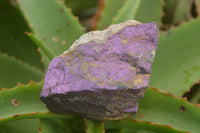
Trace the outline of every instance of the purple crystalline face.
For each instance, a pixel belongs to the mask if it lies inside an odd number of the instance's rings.
[[[87,118],[100,121],[109,120],[115,120],[136,114],[138,107],[138,100],[144,96],[145,89],[148,87],[149,79],[150,79],[151,65],[153,61],[158,44],[159,30],[155,23],[150,23],[142,24],[133,20],[131,20],[126,22],[108,27],[106,30],[89,32],[81,37],[76,41],[74,43],[70,49],[59,56],[53,59],[49,66],[46,74],[43,88],[41,94],[41,99],[47,106],[50,111],[63,114],[75,114]]]

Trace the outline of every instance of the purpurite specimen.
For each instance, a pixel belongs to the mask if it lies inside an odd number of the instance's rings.
[[[86,118],[100,121],[109,120],[115,120],[136,114],[138,107],[138,99],[142,98],[149,82],[152,62],[158,45],[159,29],[155,23],[150,23],[142,24],[134,20],[130,20],[120,24],[112,25],[103,31],[95,31],[87,33],[74,42],[74,43],[70,49],[59,56],[54,58],[50,64],[46,73],[44,84],[41,94],[41,99],[47,106],[50,111],[62,114],[75,114]]]

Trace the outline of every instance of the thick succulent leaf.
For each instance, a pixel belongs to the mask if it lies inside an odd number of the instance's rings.
[[[198,84],[194,84],[183,96],[184,97],[186,97],[189,102],[196,104],[200,104],[200,83],[196,83]]]
[[[200,15],[200,0],[194,0],[195,6],[196,4],[196,10],[199,17]]]
[[[19,0],[20,7],[21,7],[25,17],[27,17],[30,24],[35,35],[45,43],[48,47],[58,55],[65,51],[72,43],[84,33],[83,29],[80,25],[77,19],[71,14],[70,10],[66,8],[64,4],[61,1],[57,0],[33,0],[29,1],[23,0]],[[49,6],[44,6],[44,5],[48,5]]]
[[[26,113],[35,112],[48,112],[48,111],[45,106],[40,100],[39,94],[43,84],[41,83],[37,84],[33,83],[28,84],[30,85],[20,85],[15,88],[9,89],[5,89],[0,91],[0,97],[1,101],[0,106],[1,110],[0,111],[0,119],[1,119],[13,116],[22,114]]]
[[[40,119],[41,125],[41,133],[66,133],[66,132],[56,120],[52,119],[48,119],[42,118],[44,119]]]
[[[199,85],[195,93],[190,100],[191,103],[200,104],[200,87]]]
[[[165,28],[169,28],[170,26],[173,22],[174,15],[176,7],[177,0],[164,0],[165,4],[163,10],[164,8],[164,13],[165,13],[163,18],[164,26]],[[166,27],[167,26],[169,27]]]
[[[98,0],[84,0],[84,4],[82,3],[83,1],[81,0],[65,0],[65,2],[67,6],[68,7],[72,9],[73,14],[77,15],[81,15],[85,12],[88,12],[89,9],[94,8],[97,6],[98,2]]]
[[[10,56],[11,55],[0,53],[0,87],[3,87],[10,88],[17,85],[15,84],[19,83],[18,82],[26,84],[27,83],[31,80],[37,81],[38,82],[39,80],[40,82],[43,77],[43,72],[40,70],[34,67],[33,67],[26,63],[15,58]],[[2,108],[0,111],[1,112]]]
[[[120,17],[118,22],[120,22],[124,21],[128,19],[134,19],[142,22],[143,23],[151,22],[152,21],[156,22],[160,27],[162,18],[163,13],[162,10],[163,4],[163,0],[156,0],[152,1],[146,0],[139,1],[135,0],[120,0],[116,2],[115,0],[107,0],[109,1],[104,1],[103,6],[101,5],[98,7],[103,9],[99,10],[99,11],[101,14],[101,15],[97,17],[98,21],[98,24],[97,29],[103,29],[111,24],[112,19],[115,17]],[[115,21],[117,20],[112,20]]]
[[[112,24],[115,24],[123,22],[131,19],[134,18],[137,12],[137,10],[139,7],[141,0],[127,0],[117,14],[117,16],[113,19]]]
[[[193,0],[175,0],[178,1],[175,12],[173,22],[175,24],[181,23],[179,22],[190,20],[192,18],[191,13],[192,4]]]
[[[157,132],[146,130],[137,130],[131,129],[133,130],[127,129],[123,129],[123,132],[121,133],[157,133]]]
[[[76,118],[71,120],[57,119],[48,119],[46,118],[40,119],[41,125],[41,133],[83,133],[85,132],[84,127],[83,118],[78,117]]]
[[[200,77],[200,58],[199,54],[200,44],[199,46],[200,40],[199,36],[200,34],[200,29],[199,31],[200,23],[200,19],[195,19],[197,20],[194,20],[189,23],[182,24],[181,26],[172,29],[167,32],[163,32],[160,37],[158,49],[155,57],[154,62],[152,65],[152,69],[150,81],[150,85],[148,86],[155,87],[156,87],[165,91],[170,92],[177,96],[182,96]]]
[[[164,20],[165,23],[170,25],[173,24],[178,24],[182,22],[182,21],[186,21],[191,19],[192,15],[191,17],[191,12],[192,4],[193,0],[165,0],[166,3],[164,8],[165,12],[165,16],[163,20]]]
[[[132,118],[143,121],[147,121],[171,126],[174,128],[185,131],[189,131],[191,133],[197,133],[199,132],[200,114],[200,109],[198,106],[194,105],[191,104],[184,99],[175,97],[175,96],[162,92],[161,92],[156,89],[150,88],[146,90],[146,92],[144,98],[139,101],[139,109],[137,115]]]
[[[99,121],[87,120],[85,119],[86,133],[104,133],[105,132],[104,127],[104,122]]]
[[[119,10],[124,4],[124,2],[127,0],[118,0],[116,3],[116,0],[103,0],[102,3],[99,3],[98,11],[96,15],[97,19],[96,17],[97,20],[95,21],[98,21],[97,29],[101,30],[106,28],[107,27],[112,23],[112,19],[116,16]],[[96,24],[94,24],[95,26],[96,29]]]
[[[123,131],[123,133],[129,133],[137,131],[143,131],[141,130],[152,131],[158,133],[186,133],[186,132],[171,128],[170,126],[161,125],[152,123],[153,122],[145,122],[133,120],[121,120],[119,121],[107,121],[105,125],[105,129],[117,129],[121,128]]]
[[[84,119],[81,117],[74,117],[76,116],[72,117],[72,119],[60,119],[56,121],[61,125],[61,127],[68,133],[85,133],[85,128]]]
[[[126,129],[108,129],[104,132],[107,133],[124,133],[124,130]],[[132,129],[131,133],[133,133],[137,132],[137,130],[133,131]]]
[[[72,43],[84,33],[83,29],[80,25],[77,19],[73,17],[73,16],[69,9],[67,9],[63,3],[61,1],[57,0],[28,0],[30,1],[24,0],[18,0],[22,11],[24,14],[25,18],[27,18],[30,26],[32,27],[32,30],[36,37],[45,45],[55,53],[55,55],[59,55],[70,47]],[[44,6],[44,5],[48,5],[49,6]]]
[[[40,46],[41,52],[41,54],[45,56],[43,57],[44,65],[47,65],[48,67],[49,62],[56,56],[54,52],[48,47],[41,42],[36,36],[31,33],[27,33],[27,34],[35,43],[39,48]],[[46,66],[45,68],[47,68]]]
[[[134,19],[143,23],[147,23],[153,21],[157,23],[159,27],[160,25],[161,27],[161,23],[163,14],[162,7],[163,9],[163,0],[152,0],[154,1],[148,0],[142,0],[139,8]]]
[[[29,31],[29,29],[23,17],[18,9],[14,3],[12,5],[10,1],[6,0],[1,0],[0,3],[0,30],[0,51],[4,53],[8,53],[9,55],[14,56],[18,59],[23,60],[21,61],[27,62],[32,66],[34,66],[39,69],[42,69],[43,67],[40,61],[41,58],[39,52],[37,52],[37,48],[31,39],[28,38],[24,33],[24,32]],[[0,76],[5,77],[3,76],[6,76],[1,74]]]
[[[39,49],[40,53],[42,57],[41,61],[43,64],[44,70],[46,71],[51,60],[52,59],[48,57],[44,52],[44,51]]]
[[[62,118],[71,119],[74,117],[70,115],[62,115],[58,114],[50,113],[46,107],[42,102],[40,99],[40,94],[43,83],[44,82],[38,83],[34,83],[32,82],[27,85],[20,85],[14,88],[10,89],[6,89],[0,90],[0,109],[1,107],[0,114],[0,123],[13,120],[25,118]]]
[[[10,121],[12,122],[1,123],[0,126],[0,133],[38,133],[39,124],[39,120],[37,119],[22,119],[24,120]]]
[[[175,128],[186,131],[194,132],[198,132],[198,124],[200,121],[200,111],[199,107],[190,104],[182,99],[178,99],[174,97],[167,94],[162,93],[153,89],[148,89],[146,93],[144,98],[140,101],[139,105],[139,110],[138,115],[133,118],[139,119],[145,121],[151,121],[157,123],[166,125],[170,125]],[[0,106],[1,110],[0,115],[0,123],[13,120],[24,118],[51,118],[70,119],[70,120],[74,119],[74,116],[68,115],[58,115],[60,114],[49,113],[45,106],[39,99],[39,95],[42,87],[42,83],[34,84],[36,83],[31,83],[28,85],[22,85],[12,89],[6,90],[0,90]],[[171,119],[175,117],[177,119]]]
[[[190,101],[191,103],[200,104],[200,86],[196,91],[194,95],[193,96]]]

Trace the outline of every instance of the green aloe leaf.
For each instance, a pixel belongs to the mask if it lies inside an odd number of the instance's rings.
[[[194,0],[194,4],[196,5],[196,10],[199,17],[200,14],[200,0]]]
[[[38,133],[39,127],[39,120],[37,119],[21,119],[23,120],[9,121],[11,122],[1,123],[0,126],[0,133]]]
[[[117,16],[113,19],[112,24],[115,24],[123,22],[131,19],[134,18],[137,12],[137,10],[139,7],[141,0],[127,0],[117,14]]]
[[[158,133],[186,133],[186,132],[171,128],[171,127],[163,125],[155,124],[151,122],[145,122],[133,120],[121,120],[119,121],[107,121],[105,125],[105,129],[109,129],[111,132],[111,129],[117,129],[121,128],[123,132],[124,133],[128,133],[141,131],[143,130],[150,131]]]
[[[72,119],[60,119],[59,122],[60,124],[67,133],[85,133],[85,128],[84,119],[81,117],[74,117],[76,116],[72,117]]]
[[[33,33],[42,43],[44,45],[50,49],[56,54],[54,55],[59,55],[70,47],[74,41],[78,38],[84,33],[83,29],[77,20],[61,1],[57,0],[28,0],[30,1],[24,0],[18,0],[22,11],[30,26]]]
[[[200,29],[199,31],[200,23],[200,19],[195,19],[197,20],[194,20],[189,23],[182,24],[181,26],[172,29],[167,32],[163,32],[160,37],[159,42],[158,50],[157,50],[154,62],[152,66],[151,78],[150,79],[150,85],[148,86],[156,87],[165,91],[170,92],[177,96],[182,96],[200,77],[200,58],[199,53],[200,45],[197,43],[200,43],[200,37],[199,39]]]
[[[25,35],[24,33],[27,31],[29,31],[29,29],[23,17],[18,9],[15,4],[10,1],[6,0],[1,0],[0,3],[0,30],[0,51],[4,53],[8,53],[11,56],[13,56],[19,60],[21,60],[28,63],[32,66],[34,66],[39,69],[43,69],[42,63],[40,61],[41,58],[39,52],[37,52],[37,48],[32,40]],[[5,76],[3,75],[1,74],[1,76]],[[8,86],[3,86],[6,87]]]
[[[104,0],[103,3],[99,4],[99,12],[96,13],[98,13],[97,16],[98,26],[97,24],[97,29],[104,29],[109,26],[112,22],[113,18],[117,15],[117,13],[119,10],[123,5],[126,0],[118,0],[116,3],[116,0]]]
[[[149,0],[142,0],[139,8],[134,19],[143,23],[147,23],[153,21],[157,23],[159,27],[160,26],[161,26],[162,19],[163,13],[163,0],[155,0],[151,1]]]
[[[191,103],[200,104],[200,85],[198,85],[198,87],[194,94],[190,100]]]
[[[124,130],[126,129],[108,129],[104,132],[107,133],[124,133]],[[137,132],[137,130],[133,131],[132,129],[131,133],[133,133]]]
[[[189,102],[192,103],[196,104],[200,104],[200,83],[197,83],[193,85],[183,96],[184,97],[186,97]]]
[[[65,131],[56,120],[52,119],[48,119],[42,118],[44,119],[40,119],[41,125],[41,133],[67,133]]]
[[[32,28],[33,33],[40,39],[51,49],[57,54],[60,54],[70,47],[71,44],[84,33],[83,29],[80,25],[78,21],[65,6],[63,3],[58,0],[33,0],[29,1],[23,0],[19,0],[20,7],[22,8],[22,12],[24,13],[24,16],[28,18],[28,21]],[[49,6],[44,6],[44,5],[48,5]]]
[[[183,99],[179,99],[175,97],[157,90],[151,89],[147,89],[146,93],[144,98],[140,100],[139,105],[139,110],[138,115],[132,118],[143,121],[149,121],[160,124],[172,126],[174,128],[185,131],[189,131],[192,133],[198,132],[198,124],[200,121],[200,109],[196,106],[189,103]],[[42,87],[42,83],[31,83],[28,85],[22,85],[12,89],[1,90],[0,93],[0,123],[6,122],[19,119],[28,118],[55,118],[71,120],[75,119],[75,117],[70,115],[63,115],[51,113],[47,110],[44,104],[40,101],[39,96]]]
[[[81,15],[85,12],[88,12],[89,9],[94,8],[97,6],[98,2],[98,0],[84,0],[84,4],[82,3],[83,1],[81,0],[65,0],[66,5],[70,8],[72,9],[73,14],[77,15]]]
[[[40,99],[40,94],[43,83],[44,82],[36,83],[32,82],[27,85],[18,85],[17,87],[10,89],[6,89],[0,90],[0,109],[1,107],[0,114],[0,123],[25,118],[61,118],[70,119],[74,118],[74,116],[68,115],[63,115],[52,113],[49,112],[45,105]]]
[[[86,132],[87,133],[104,133],[105,129],[104,128],[104,122],[91,120],[85,120]]]
[[[9,89],[5,89],[0,91],[0,109],[1,107],[0,114],[0,120],[5,118],[14,117],[19,117],[21,113],[22,114],[26,114],[28,113],[31,115],[32,112],[48,112],[48,111],[44,104],[40,101],[40,97],[39,96],[43,83],[37,83],[39,84],[34,83],[30,83],[27,85],[20,85],[15,88]]]
[[[174,1],[170,0],[165,0],[165,5],[163,9],[164,9],[165,14],[163,18],[164,23],[171,24],[173,23],[173,20],[176,7],[177,1],[178,0],[172,0]]]
[[[52,119],[44,118],[40,119],[41,125],[41,133],[83,133],[85,132],[84,121],[83,123],[83,118],[77,117],[72,118],[74,119]]]
[[[29,65],[29,64],[19,60],[14,57],[9,56],[11,55],[5,54],[4,54],[0,52],[0,64],[1,62],[0,69],[0,87],[3,87],[10,88],[14,86],[19,82],[25,84],[29,82],[30,80],[39,81],[43,78],[43,72],[40,70],[34,67]],[[1,113],[1,109],[0,111]]]
[[[41,81],[41,80],[43,76],[43,67],[40,61],[41,58],[39,52],[37,52],[37,48],[32,40],[25,35],[24,32],[29,30],[29,29],[24,20],[22,16],[14,3],[12,5],[10,1],[5,0],[1,0],[0,3],[0,36],[1,36],[0,41],[0,74],[0,88],[2,87],[7,88],[11,88],[17,85],[18,82],[25,84],[29,82],[31,80],[38,81],[36,82]]]
[[[32,33],[27,32],[27,34],[30,38],[31,40],[32,38],[33,43],[34,41],[36,45],[40,48],[40,52],[43,57],[42,61],[44,66],[45,70],[47,69],[50,62],[56,55],[48,46],[44,45],[44,43],[40,40]]]
[[[0,114],[0,130],[2,127],[6,132],[8,127],[12,127],[13,128],[12,132],[16,127],[10,121],[29,118],[35,118],[33,119],[39,118],[43,119],[48,118],[48,119],[53,118],[53,119],[57,118],[61,119],[56,122],[59,122],[61,126],[65,126],[69,127],[64,130],[68,132],[69,133],[73,133],[78,130],[78,132],[76,133],[81,133],[81,131],[84,131],[83,121],[82,118],[69,115],[63,115],[52,113],[50,113],[46,107],[42,102],[40,99],[40,94],[43,83],[44,82],[38,83],[36,83],[32,82],[27,85],[20,85],[15,88],[9,89],[5,89],[0,91],[0,109],[1,107]],[[23,129],[21,130],[28,130],[28,129],[21,127],[23,126],[17,125]],[[76,129],[78,125],[79,129]],[[64,119],[66,120],[61,120]]]
[[[115,0],[107,0],[109,1],[104,1],[103,5],[100,5],[99,7],[101,15],[100,14],[97,18],[98,23],[97,25],[97,29],[103,29],[107,27],[111,24],[112,20],[116,23],[122,22],[129,19],[134,19],[142,22],[143,23],[151,22],[152,21],[156,22],[160,27],[163,13],[162,10],[163,4],[163,0],[156,0],[152,1],[146,0],[139,1],[135,0],[120,0],[116,2]],[[112,19],[118,16],[118,21]]]
[[[46,55],[48,59],[52,60],[56,55],[55,54],[50,48],[45,45],[43,45],[42,41],[39,40],[36,36],[31,33],[27,33],[27,34],[35,43],[38,47],[40,47],[44,55]],[[46,63],[46,60],[45,61]]]
[[[199,132],[200,114],[200,109],[198,106],[191,104],[184,99],[182,98],[178,98],[170,94],[162,92],[156,89],[150,88],[146,90],[146,92],[144,98],[139,101],[139,109],[137,115],[133,117],[132,118],[143,121],[147,121],[159,124],[168,125],[173,127],[174,128],[185,131],[189,131],[191,133],[195,133]]]
[[[191,12],[192,4],[193,0],[165,0],[165,4],[166,3],[164,7],[165,15],[163,19],[163,20],[167,27],[166,27],[167,29],[170,25],[175,24],[179,24],[184,21],[190,20],[192,17]]]
[[[173,23],[176,24],[183,22],[181,21],[186,21],[191,19],[192,18],[191,11],[193,0],[175,0],[177,1],[176,6],[176,10],[175,8]],[[172,15],[171,13],[170,15]]]

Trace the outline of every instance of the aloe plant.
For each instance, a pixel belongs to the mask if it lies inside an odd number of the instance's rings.
[[[200,6],[200,0],[156,0],[152,1],[146,0],[88,0],[83,3],[83,1],[77,0],[70,1],[58,0],[0,0],[0,7],[0,71],[0,133],[38,133],[85,133],[153,133],[198,133],[200,120],[200,97],[199,92],[200,66],[199,45],[200,41],[199,34],[200,20],[199,16]],[[112,24],[116,24],[130,19],[134,19],[143,23],[154,21],[160,28],[161,32],[157,52],[152,67],[150,82],[149,86],[143,98],[139,100],[139,109],[137,114],[121,120],[113,121],[106,121],[102,122],[86,119],[82,117],[68,114],[58,114],[49,111],[40,99],[40,95],[43,85],[45,73],[50,62],[53,58],[61,54],[68,49],[76,39],[90,30],[103,30]],[[83,26],[90,26],[86,28]]]

